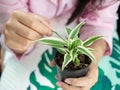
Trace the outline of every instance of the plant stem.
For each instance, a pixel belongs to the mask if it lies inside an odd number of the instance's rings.
[[[59,37],[63,40],[65,41],[65,39],[60,36],[56,31],[51,31],[53,32]]]

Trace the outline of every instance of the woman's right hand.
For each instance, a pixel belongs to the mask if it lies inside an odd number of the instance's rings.
[[[21,54],[25,52],[30,46],[34,45],[35,41],[34,43],[33,41],[38,39],[44,36],[45,35],[50,36],[52,34],[52,30],[49,22],[45,17],[36,15],[31,13],[27,13],[22,11],[14,11],[13,13],[5,25],[4,31],[5,39],[5,44],[11,49],[15,52],[19,54]]]

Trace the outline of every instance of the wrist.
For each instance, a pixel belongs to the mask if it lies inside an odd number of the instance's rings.
[[[107,44],[105,40],[104,39],[100,39],[100,40],[95,41],[90,47],[96,50],[93,52],[93,54],[95,57],[97,61],[96,60],[97,64],[99,62],[101,58],[104,54],[107,48]]]

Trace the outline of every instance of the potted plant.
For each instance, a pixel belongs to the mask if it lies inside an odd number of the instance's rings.
[[[88,47],[97,40],[102,38],[102,36],[95,36],[91,37],[84,41],[81,40],[78,36],[79,31],[80,29],[84,24],[84,22],[82,22],[78,24],[75,28],[71,29],[67,27],[66,28],[67,38],[65,38],[65,39],[60,36],[57,32],[53,31],[59,38],[53,37],[45,37],[38,40],[43,44],[45,44],[53,47],[57,49],[57,52],[54,59],[56,63],[57,67],[59,73],[58,74],[60,78],[60,80],[64,81],[65,78],[75,78],[80,77],[86,75],[87,72],[92,61],[96,61],[96,60],[92,53],[94,50],[91,48]]]

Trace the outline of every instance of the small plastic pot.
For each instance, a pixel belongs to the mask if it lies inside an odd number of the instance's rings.
[[[89,67],[91,63],[91,61],[89,60],[84,62],[89,65],[81,69],[77,69],[77,70],[70,70],[70,69],[65,69],[62,71],[62,68],[61,68],[62,67],[59,62],[60,60],[62,60],[64,56],[63,55],[59,54],[59,58],[58,58],[58,55],[55,56],[55,59],[54,59],[56,63],[56,67],[57,67],[57,73],[59,78],[58,78],[60,81],[64,81],[66,78],[79,78],[79,77],[85,76],[87,73],[89,69]],[[56,56],[57,56],[57,59],[56,59]],[[57,54],[57,53],[56,53]],[[88,57],[87,58],[88,58]]]
[[[83,68],[85,69],[75,70],[67,70],[65,69],[62,71],[60,66],[56,65],[57,67],[57,73],[60,81],[63,81],[67,78],[78,78],[86,75],[88,71],[89,67]]]

